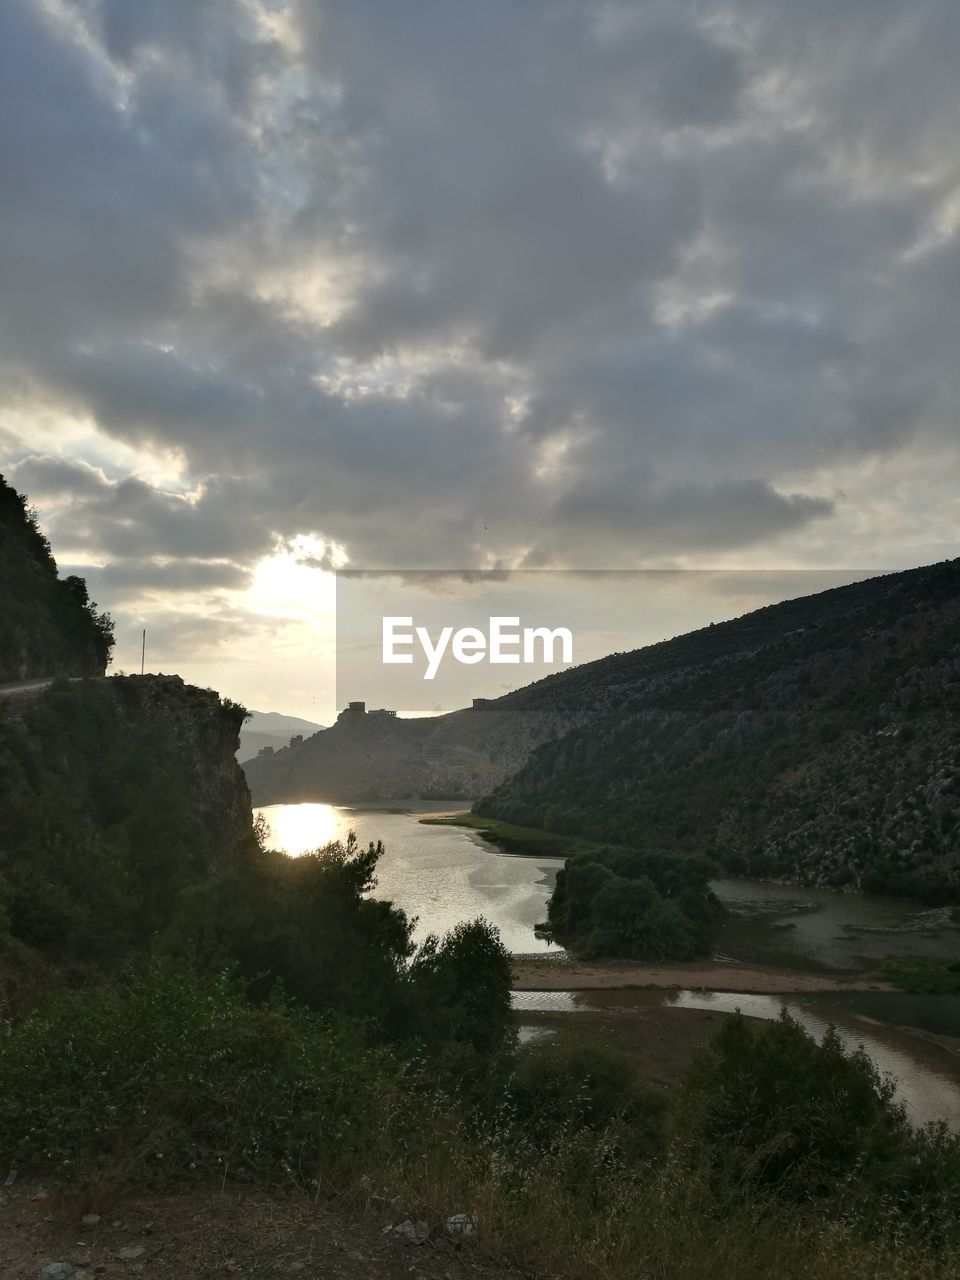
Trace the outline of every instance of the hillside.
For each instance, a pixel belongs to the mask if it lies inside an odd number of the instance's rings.
[[[112,621],[89,601],[85,581],[74,575],[61,580],[48,541],[40,531],[24,497],[0,478],[0,683],[55,676],[103,675],[113,642]]]
[[[478,812],[520,824],[665,850],[705,852],[736,873],[782,877],[806,883],[920,894],[935,902],[960,897],[960,561],[878,578],[767,609],[594,667],[602,711],[594,720],[535,750],[525,765],[476,805]]]
[[[0,1000],[17,1000],[58,973],[75,977],[111,967],[142,946],[170,920],[179,892],[234,862],[251,838],[250,796],[234,756],[243,710],[174,676],[118,677],[102,680],[57,681],[44,690],[0,700],[0,808],[4,816],[0,838]]]
[[[479,797],[524,763],[534,746],[561,733],[593,712],[576,685],[555,685],[556,676],[482,705],[438,716],[404,720],[374,711],[363,714],[341,713],[334,725],[295,745],[243,763],[255,804],[303,801],[348,802],[375,800],[461,799]]]

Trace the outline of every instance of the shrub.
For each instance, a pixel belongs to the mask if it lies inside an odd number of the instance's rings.
[[[608,1048],[550,1043],[528,1047],[520,1053],[509,1088],[517,1120],[539,1145],[548,1144],[558,1132],[585,1129],[598,1133],[613,1128],[618,1143],[631,1158],[653,1156],[663,1145],[666,1100],[641,1082],[635,1060],[628,1053]]]
[[[718,1033],[696,1059],[684,1081],[678,1105],[678,1132],[700,1160],[705,1151],[718,1179],[803,1204],[818,1202],[831,1217],[847,1217],[866,1230],[918,1228],[944,1241],[960,1242],[960,1138],[938,1125],[914,1131],[896,1098],[893,1080],[882,1076],[862,1049],[847,1050],[831,1027],[819,1045],[784,1009],[779,1019],[754,1029],[739,1013],[725,1019]]]

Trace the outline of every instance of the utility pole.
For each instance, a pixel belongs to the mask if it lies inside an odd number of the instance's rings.
[[[141,662],[141,677],[144,673],[145,653],[145,645],[146,629],[144,628],[142,632]]]

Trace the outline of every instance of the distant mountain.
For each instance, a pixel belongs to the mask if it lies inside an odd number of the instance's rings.
[[[89,601],[85,580],[74,575],[60,580],[52,551],[25,499],[0,476],[0,684],[52,676],[98,676],[104,673],[113,643],[113,624],[107,615],[97,612],[96,605]]]
[[[315,722],[274,712],[250,711],[251,720],[246,721],[240,733],[240,742],[237,752],[237,759],[242,762],[254,758],[264,747],[275,750],[285,748],[296,735],[310,736],[324,727]]]
[[[526,825],[666,850],[709,852],[732,871],[817,883],[940,896],[960,892],[960,560],[863,581],[764,609],[661,643],[566,670],[501,698],[439,717],[405,721],[378,714],[341,714],[335,726],[246,768],[255,801],[483,797],[478,811]]]

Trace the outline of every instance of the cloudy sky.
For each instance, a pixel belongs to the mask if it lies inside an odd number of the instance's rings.
[[[955,0],[631,0],[416,0],[2,0],[0,29],[0,464],[39,509],[63,568],[81,571],[118,620],[118,668],[134,668],[143,624],[155,664],[261,705],[322,719],[330,711],[331,563],[367,567],[900,568],[956,555],[960,484],[958,301],[960,297],[960,9]]]

